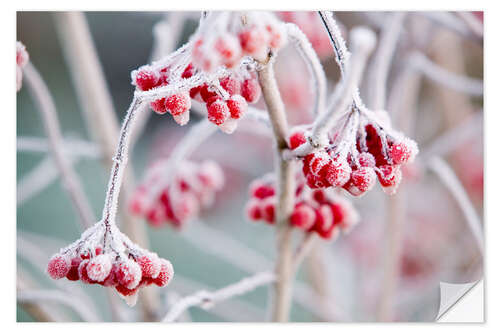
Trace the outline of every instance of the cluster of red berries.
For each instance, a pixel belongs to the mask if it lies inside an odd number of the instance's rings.
[[[171,178],[167,179],[167,185],[162,185],[166,182],[161,178],[161,168],[153,166],[147,176],[145,181],[137,188],[133,197],[129,204],[130,211],[134,214],[142,216],[153,226],[159,227],[166,223],[171,225],[176,228],[180,228],[199,214],[201,208],[210,206],[213,203],[215,192],[221,189],[224,183],[224,178],[223,173],[219,165],[212,161],[205,161],[200,164],[184,161],[177,169],[177,173]]]
[[[289,220],[290,225],[308,232],[313,232],[325,239],[331,239],[336,237],[341,230],[345,232],[349,231],[358,221],[359,217],[351,203],[338,195],[327,189],[320,189],[312,190],[306,186],[302,177],[298,177],[296,192],[295,206]],[[247,204],[246,210],[248,218],[253,221],[264,221],[269,224],[275,224],[276,191],[274,181],[270,177],[256,180],[250,186],[250,199]]]
[[[245,24],[241,23],[242,19],[241,14],[236,13],[232,15],[228,16],[226,14],[218,15],[214,13],[212,18],[208,18],[206,23],[207,27],[199,34],[195,37],[192,57],[195,66],[207,72],[211,72],[216,68],[223,65],[228,68],[232,68],[240,63],[244,56],[249,56],[259,61],[265,60],[270,50],[277,50],[283,47],[286,42],[286,32],[282,24],[273,16],[266,13],[245,13]],[[217,27],[212,30],[208,27],[212,21]]]
[[[128,258],[118,255],[114,252],[106,253],[99,246],[92,249],[87,249],[82,252],[77,251],[75,252],[69,251],[56,254],[48,261],[47,272],[51,278],[56,279],[66,278],[71,281],[81,281],[86,284],[98,284],[105,287],[109,287],[113,288],[133,306],[137,298],[137,293],[140,288],[154,284],[160,287],[166,286],[175,274],[171,262],[156,255],[158,254],[142,250],[140,254],[133,255],[130,253]]]
[[[20,91],[22,84],[22,68],[26,65],[29,60],[29,56],[24,45],[21,42],[17,41],[16,44],[16,91]]]
[[[256,103],[260,97],[261,91],[255,73],[244,69],[232,71],[227,71],[227,75],[215,80],[217,82],[204,82],[185,91],[176,93],[169,96],[155,100],[149,104],[155,112],[161,114],[170,113],[178,124],[183,125],[189,121],[189,110],[191,106],[191,98],[206,104],[208,119],[215,124],[225,132],[230,133],[234,131],[238,120],[243,116],[247,109],[247,103]],[[157,69],[153,66],[147,65],[132,72],[132,83],[141,91],[146,91],[169,84],[169,67]],[[186,80],[200,73],[190,62],[182,71],[181,78]]]
[[[295,11],[293,12],[288,11],[284,12],[278,12],[277,14],[279,18],[286,22],[293,23],[297,25],[305,34],[312,45],[319,58],[323,59],[331,55],[332,51],[332,48],[329,36],[317,12],[311,11],[305,12]]]
[[[374,123],[368,123],[359,130],[356,136],[355,142],[348,144],[346,151],[339,151],[336,147],[341,146],[335,144],[334,140],[330,141],[330,145],[324,149],[306,155],[303,159],[303,173],[306,178],[308,186],[312,188],[341,187],[354,196],[360,196],[373,188],[378,178],[384,192],[391,195],[395,193],[402,179],[401,166],[413,161],[418,151],[417,145],[414,141],[395,132],[390,136],[378,125]],[[303,130],[299,130],[292,133],[289,139],[290,148],[295,149],[306,142],[306,136]]]

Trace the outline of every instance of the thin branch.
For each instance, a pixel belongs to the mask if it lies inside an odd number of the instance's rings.
[[[297,271],[300,265],[305,258],[310,252],[312,250],[318,239],[315,233],[308,233],[303,239],[301,243],[296,250],[294,256],[293,262],[294,270]]]
[[[437,11],[419,11],[415,13],[428,19],[434,23],[457,33],[465,38],[473,40],[477,42],[482,42],[482,38],[479,38],[477,34],[470,29],[468,25],[464,23],[461,19],[449,12]]]
[[[212,292],[204,290],[199,291],[192,295],[186,297],[182,299],[174,305],[162,320],[164,322],[174,322],[184,311],[190,307],[197,306],[204,308],[208,308],[212,306],[217,302],[220,302],[230,298],[250,292],[259,287],[274,282],[276,278],[274,274],[270,272],[262,272],[253,276],[245,278],[236,283]]]
[[[475,239],[478,249],[484,257],[484,239],[481,221],[475,210],[473,205],[466,192],[453,170],[441,157],[433,157],[429,163],[429,167],[440,179],[453,196],[465,217],[467,224]]]
[[[421,53],[418,52],[413,54],[409,61],[409,65],[416,69],[421,71],[428,78],[437,83],[445,86],[454,90],[468,94],[472,96],[483,96],[483,81],[481,80],[453,73],[436,64]]]
[[[87,322],[95,322],[99,321],[99,318],[95,317],[94,313],[88,311],[84,304],[80,302],[78,298],[68,293],[57,290],[29,290],[23,289],[25,290],[17,290],[17,301],[21,303],[37,304],[41,303],[45,304],[47,302],[55,302],[67,306],[73,310],[79,315],[81,319]]]
[[[96,158],[100,156],[98,147],[94,144],[90,142],[70,137],[65,137],[63,140],[63,149],[65,154],[84,157],[91,158]],[[29,137],[21,136],[16,139],[16,148],[18,152],[46,153],[49,152],[50,148],[48,140],[44,138],[33,137]]]
[[[76,173],[73,169],[69,160],[64,152],[61,133],[57,116],[55,105],[49,90],[42,78],[34,66],[29,62],[24,68],[25,80],[32,95],[35,100],[41,115],[50,148],[51,154],[54,159],[54,162],[60,172],[63,184],[71,199],[73,205],[82,223],[85,227],[89,227],[95,223],[95,218],[90,205],[86,197]]]
[[[385,104],[387,92],[387,81],[391,64],[396,48],[399,37],[403,29],[403,23],[407,13],[403,12],[394,12],[387,21],[381,33],[379,45],[373,59],[371,82],[370,83],[370,89],[372,101],[370,106],[375,110],[383,109]]]
[[[288,148],[288,125],[284,105],[280,95],[274,74],[273,66],[274,56],[270,55],[267,63],[261,65],[258,69],[258,77],[272,126],[275,138],[277,185],[277,195],[278,201],[276,207],[277,245],[278,251],[276,263],[276,272],[277,280],[275,286],[275,298],[273,316],[273,321],[287,321],[291,304],[291,285],[293,272],[291,243],[292,229],[288,222],[289,217],[293,210],[295,198],[295,177],[293,161],[288,161],[283,158],[283,151]]]
[[[326,106],[327,82],[325,73],[318,57],[307,37],[295,24],[287,23],[285,26],[288,37],[292,40],[294,45],[306,63],[309,71],[313,80],[313,87],[312,91],[316,94],[315,103],[313,110],[313,115],[324,113]]]

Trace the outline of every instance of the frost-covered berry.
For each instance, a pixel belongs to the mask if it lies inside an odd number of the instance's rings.
[[[289,138],[289,143],[290,147],[292,150],[295,149],[306,142],[306,138],[304,132],[299,130],[292,133]]]
[[[132,73],[133,77],[133,82],[139,90],[143,91],[147,91],[157,86],[160,80],[160,76],[158,72],[150,66],[142,66],[139,70]]]
[[[230,114],[232,119],[239,119],[246,111],[248,107],[246,100],[240,95],[234,95],[229,99],[227,101],[227,105],[229,109]]]
[[[402,178],[402,174],[401,170],[399,166],[385,165],[379,166],[379,171],[377,175],[380,183],[385,193],[390,195],[395,194],[396,191]]]
[[[262,206],[261,210],[262,214],[262,218],[269,224],[274,224],[275,222],[275,212],[276,200],[273,198],[268,198],[262,202]]]
[[[133,289],[139,284],[142,275],[141,268],[135,261],[131,260],[127,260],[119,263],[116,272],[115,272],[118,283],[123,286],[129,289]]]
[[[79,280],[79,271],[78,273],[79,266],[82,261],[82,259],[78,256],[71,259],[71,265],[69,270],[66,276],[67,279],[71,281],[75,281]]]
[[[60,279],[66,276],[68,273],[71,267],[71,262],[67,256],[56,254],[50,260],[47,266],[47,272],[52,279]]]
[[[161,262],[159,257],[155,254],[148,256],[144,255],[138,258],[137,262],[141,268],[143,278],[156,278],[160,272],[161,268]]]
[[[217,93],[210,89],[208,85],[206,84],[205,84],[201,86],[200,90],[200,94],[204,102],[208,102],[209,99],[213,97],[217,97]]]
[[[265,58],[267,50],[266,43],[267,43],[266,32],[264,29],[254,26],[241,31],[238,35],[241,47],[244,52],[259,60]]]
[[[318,176],[320,175],[320,171],[325,167],[332,161],[330,155],[324,151],[320,151],[312,154],[312,157],[310,158],[309,165],[309,170],[313,175]]]
[[[136,294],[138,290],[138,288],[128,288],[120,284],[115,287],[115,288],[117,292],[124,296],[131,296]]]
[[[251,220],[256,221],[261,220],[263,217],[260,200],[254,199],[250,199],[247,204],[245,209],[247,217]]]
[[[152,110],[159,114],[165,114],[167,111],[165,104],[166,99],[164,98],[160,98],[162,99],[158,99],[150,103],[150,106]]]
[[[350,179],[351,169],[348,163],[344,160],[337,158],[338,159],[333,159],[331,163],[327,165],[326,177],[327,181],[331,184],[332,187],[338,187],[342,186]]]
[[[226,67],[231,68],[238,64],[238,63],[241,58],[242,52],[241,47],[237,38],[230,34],[225,34],[219,37],[216,41],[214,46],[216,51],[221,59],[221,61]]]
[[[186,93],[180,93],[172,95],[166,99],[165,104],[166,109],[174,116],[177,116],[182,114],[188,111],[191,107],[191,100],[188,94]]]
[[[90,278],[88,275],[87,267],[89,262],[89,259],[84,259],[80,264],[78,268],[78,272],[79,278],[82,282],[88,284],[92,284],[96,283],[96,281]]]
[[[172,264],[167,260],[162,258],[160,259],[161,263],[161,267],[160,272],[156,278],[153,281],[157,286],[162,287],[166,286],[173,277],[174,275],[174,270]]]
[[[173,118],[175,122],[181,126],[183,126],[189,122],[190,117],[190,113],[189,112],[185,112],[178,115],[174,115]]]
[[[308,204],[303,203],[295,206],[295,208],[290,217],[290,224],[299,228],[306,230],[310,229],[314,224],[316,218],[316,214],[314,209]]]
[[[230,115],[229,109],[227,105],[224,101],[220,100],[211,103],[207,108],[207,110],[208,120],[217,125],[220,125],[226,121]]]
[[[240,81],[235,78],[231,76],[227,76],[221,79],[220,78],[220,83],[223,89],[227,91],[229,95],[239,95],[241,90],[241,85]]]
[[[331,208],[329,204],[324,204],[319,207],[316,211],[316,216],[315,223],[313,228],[319,236],[325,239],[329,239],[332,238],[335,225],[334,222],[334,218],[333,213]]]
[[[278,49],[282,48],[286,42],[286,34],[284,29],[282,25],[278,24],[267,24],[266,29],[269,34],[269,45],[271,48]]]
[[[366,167],[362,167],[352,172],[351,177],[353,185],[357,188],[362,192],[365,192],[371,189],[375,185],[376,179],[376,174],[373,168]]]
[[[260,86],[258,82],[255,78],[248,78],[243,81],[241,85],[241,94],[245,99],[248,103],[255,103],[259,100],[261,93],[261,91]]]
[[[104,281],[111,271],[112,265],[111,259],[109,255],[104,254],[100,254],[89,260],[89,261],[86,267],[87,274],[90,279],[95,281],[100,282]]]
[[[415,157],[418,152],[418,148],[416,142],[410,139],[406,138],[399,142],[393,144],[389,151],[389,155],[391,158],[394,164],[398,165],[407,163],[413,161]]]
[[[361,166],[364,167],[368,167],[372,168],[375,167],[375,159],[372,154],[371,154],[368,152],[363,152],[358,155],[358,160]]]

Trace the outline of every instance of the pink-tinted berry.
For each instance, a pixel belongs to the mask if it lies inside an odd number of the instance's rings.
[[[220,83],[223,89],[227,91],[229,95],[236,95],[240,94],[241,89],[241,85],[240,81],[235,78],[231,76],[227,76],[221,79],[220,78]]]
[[[79,275],[78,270],[79,266],[82,261],[82,259],[78,256],[71,259],[71,266],[66,276],[67,279],[71,281],[75,281],[79,280]]]
[[[119,284],[114,288],[122,295],[125,296],[131,296],[137,293],[138,289],[137,287],[135,288],[129,288],[123,285]]]
[[[289,138],[289,143],[290,147],[292,150],[295,149],[303,144],[307,142],[305,135],[303,131],[295,131]]]
[[[389,155],[391,158],[393,163],[397,165],[406,163],[411,162],[418,151],[417,145],[414,141],[409,139],[404,140],[399,142],[392,145],[389,151]]]
[[[248,78],[250,79],[246,79],[242,82],[241,89],[241,94],[245,99],[248,103],[253,103],[257,102],[260,97],[261,93],[260,85],[259,84],[255,78]]]
[[[246,205],[246,214],[249,219],[255,221],[261,220],[263,217],[261,206],[261,202],[259,200],[255,199],[251,199]]]
[[[82,282],[88,284],[92,284],[96,283],[96,281],[90,278],[88,275],[87,267],[89,262],[89,259],[84,259],[80,264],[78,268],[78,272],[79,278]]]
[[[191,100],[188,94],[186,93],[180,93],[172,95],[166,99],[165,104],[166,109],[174,116],[176,116],[188,111],[191,107]]]
[[[262,218],[269,224],[274,224],[275,222],[275,211],[276,201],[274,198],[270,198],[263,201],[261,210],[262,212]]]
[[[150,103],[150,106],[152,110],[159,114],[165,114],[167,111],[165,104],[166,99],[164,98],[160,98],[162,99],[158,99]]]
[[[285,45],[286,39],[285,33],[282,27],[282,26],[274,24],[270,24],[266,26],[266,29],[269,34],[269,45],[270,47],[275,49],[279,49]]]
[[[330,239],[333,235],[333,231],[335,226],[333,213],[330,206],[325,204],[320,206],[316,211],[316,216],[315,223],[313,228],[319,236],[325,239]]]
[[[71,267],[71,263],[68,257],[66,256],[57,254],[52,257],[49,262],[47,266],[47,272],[52,279],[60,279],[66,276],[68,273]]]
[[[314,209],[310,205],[303,203],[304,204],[299,204],[295,206],[295,208],[290,217],[290,224],[299,228],[306,230],[310,229],[314,224],[316,218],[316,214]]]
[[[318,176],[319,176],[321,170],[326,166],[332,161],[330,156],[324,151],[321,151],[314,153],[312,158],[310,159],[309,166],[309,170],[313,175]]]
[[[359,154],[358,159],[359,162],[362,167],[368,167],[372,168],[375,167],[375,159],[372,154],[371,154],[367,152],[364,152]]]
[[[141,268],[143,278],[156,278],[160,272],[161,267],[161,263],[160,258],[156,255],[146,256],[148,255],[143,255],[137,259],[137,262]]]
[[[158,72],[153,69],[152,67],[148,66],[144,66],[135,73],[134,82],[138,89],[142,91],[146,91],[151,89],[157,86],[159,82],[160,78]]]
[[[348,163],[344,160],[337,158],[338,159],[333,159],[331,163],[327,167],[326,178],[329,184],[333,187],[338,187],[342,186],[350,179],[351,169]]]
[[[226,121],[230,115],[229,109],[227,105],[224,101],[220,100],[217,100],[209,105],[207,108],[208,120],[217,125],[220,125]]]
[[[232,119],[239,119],[246,111],[248,106],[246,100],[240,95],[234,95],[229,99],[227,101],[227,105],[229,109],[230,114]]]
[[[375,184],[376,178],[376,174],[373,168],[366,167],[362,167],[352,172],[351,177],[353,185],[358,188],[361,192],[365,192],[371,189]]]
[[[105,254],[100,254],[89,260],[89,261],[86,267],[87,274],[90,279],[95,281],[100,282],[104,281],[111,271],[112,265],[110,256]]]
[[[119,284],[129,289],[134,289],[139,283],[141,279],[142,274],[140,266],[136,262],[132,260],[126,260],[119,263],[117,269],[115,273],[116,274],[116,278]]]
[[[215,50],[219,55],[221,59],[223,64],[230,68],[234,67],[238,62],[241,57],[242,52],[241,47],[237,38],[230,34],[226,34],[219,37],[215,43]]]
[[[241,47],[245,53],[258,58],[265,56],[266,46],[266,34],[265,36],[266,31],[262,29],[255,27],[250,27],[240,32],[238,35]]]
[[[157,286],[162,287],[166,286],[173,277],[174,275],[174,270],[172,264],[167,260],[162,258],[160,259],[161,263],[161,267],[160,272],[156,278],[153,281]]]

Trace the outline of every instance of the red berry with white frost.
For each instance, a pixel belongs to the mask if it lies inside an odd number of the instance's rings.
[[[232,119],[238,119],[242,117],[245,113],[247,110],[248,106],[246,100],[240,95],[234,95],[229,99],[227,101],[227,105],[229,109],[230,114]]]
[[[207,107],[208,119],[208,120],[217,125],[220,125],[226,121],[230,115],[229,109],[227,105],[224,101],[220,100],[217,100],[213,102]]]
[[[158,275],[153,281],[157,286],[162,287],[166,286],[174,276],[174,270],[172,264],[167,260],[162,258],[160,259],[161,263],[161,266],[160,271]]]
[[[51,278],[56,279],[60,279],[66,276],[70,270],[71,266],[71,262],[67,256],[60,255],[56,254],[50,260],[47,266],[47,272],[50,276]]]
[[[362,167],[352,172],[351,176],[352,184],[362,192],[366,192],[374,187],[376,180],[376,174],[373,168],[366,167]]]
[[[413,140],[405,138],[405,139],[392,145],[389,152],[389,155],[392,159],[393,163],[397,165],[406,163],[414,161],[415,155],[419,152],[416,144]]]
[[[260,97],[261,93],[260,85],[259,85],[258,81],[254,78],[248,78],[243,81],[241,85],[241,93],[242,97],[244,97],[247,102],[251,104],[257,102]]]
[[[147,91],[157,86],[160,80],[160,76],[158,72],[150,66],[143,66],[137,71],[133,71],[133,83],[142,91]]]
[[[191,100],[188,94],[186,93],[178,93],[180,94],[175,94],[167,98],[165,102],[165,107],[173,116],[177,116],[182,114],[188,111],[191,107]]]
[[[132,260],[126,259],[119,264],[115,273],[118,283],[123,286],[129,289],[135,288],[139,283],[141,279],[142,275],[141,268],[136,262]]]
[[[316,212],[310,205],[303,203],[296,205],[290,217],[290,221],[291,225],[295,226],[302,229],[307,230],[311,228],[314,224],[316,216]]]
[[[100,282],[104,281],[111,271],[112,265],[111,259],[109,255],[105,254],[100,254],[89,260],[89,261],[86,267],[87,274],[90,279],[95,281]]]

